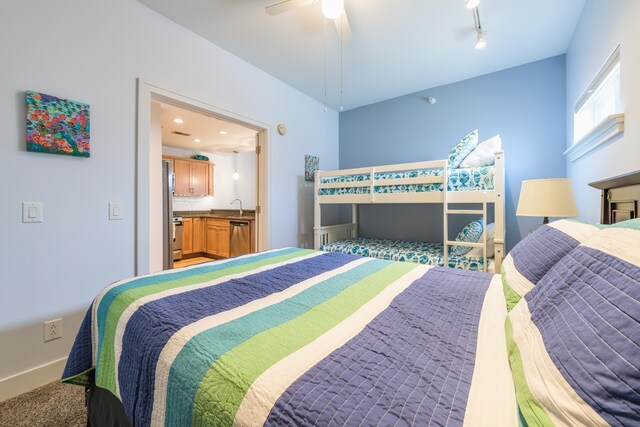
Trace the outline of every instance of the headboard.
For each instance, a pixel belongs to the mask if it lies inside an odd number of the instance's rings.
[[[601,224],[611,224],[630,219],[638,218],[638,207],[640,203],[640,170],[636,171],[588,184],[592,187],[602,190],[601,213]]]

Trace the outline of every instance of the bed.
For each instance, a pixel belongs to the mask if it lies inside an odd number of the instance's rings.
[[[516,409],[502,326],[506,310],[499,277],[490,274],[315,251],[287,248],[126,280],[109,286],[98,295],[88,313],[74,345],[64,375],[67,382],[93,387],[88,412],[95,425],[121,411],[133,425],[380,425],[407,424],[515,426]]]
[[[94,300],[80,328],[63,375],[63,381],[89,387],[88,416],[91,426],[189,426],[320,425],[583,426],[637,426],[640,412],[640,218],[605,225],[591,225],[566,219],[542,226],[522,240],[505,258],[500,275],[304,249],[286,248],[123,280],[106,287]],[[615,203],[607,219],[634,217],[640,198],[640,171],[616,188],[608,181],[603,184],[603,206]]]
[[[494,189],[495,166],[485,166],[481,167],[450,169],[447,178],[447,191],[490,191]],[[378,185],[374,186],[374,192],[378,194],[401,193],[416,193],[438,191],[443,192],[443,184],[438,182],[430,183],[385,185]],[[380,172],[374,174],[375,180],[388,180],[427,177],[439,177],[444,173],[443,169],[433,168],[431,169],[422,169],[394,172]],[[343,187],[321,188],[319,192],[320,196],[351,194],[368,194],[372,192],[370,186],[362,186],[360,187]],[[370,179],[370,174],[357,174],[353,175],[345,175],[321,178],[321,184],[328,184],[362,182]]]
[[[328,243],[322,246],[319,250],[331,252],[336,252],[396,261],[410,262],[434,266],[444,266],[444,247],[443,243],[423,242],[357,237]],[[483,257],[454,256],[450,255],[447,260],[447,267],[478,271],[484,271],[484,261]],[[487,271],[493,272],[493,263],[491,259],[487,259],[488,264]]]
[[[358,249],[360,255],[373,256],[381,255],[383,259],[411,258],[432,265],[445,265],[457,268],[468,268],[488,271],[491,264],[499,271],[504,257],[505,233],[505,159],[499,135],[478,144],[478,130],[467,135],[456,144],[446,159],[427,161],[315,172],[314,203],[314,248],[352,253],[350,248],[355,244],[359,247],[372,246]],[[416,242],[386,241],[382,232],[375,241],[359,239],[359,204],[406,204],[443,204],[443,214],[434,220],[442,222],[443,236],[440,248],[436,243],[422,245]],[[487,225],[488,205],[493,205],[494,221],[494,237],[490,240],[469,242],[450,239],[449,218],[453,215],[463,215],[482,219],[484,229]],[[351,221],[347,223],[327,225],[322,225],[322,206],[332,204],[351,204]],[[482,258],[480,263],[470,257],[462,257],[464,250],[458,250],[460,246],[475,248],[489,252],[487,244],[491,245],[493,260],[487,260],[484,254],[472,258]],[[429,227],[435,218],[425,218],[415,227]],[[400,255],[394,255],[397,247],[410,247]],[[417,250],[425,251],[419,254],[407,255]]]

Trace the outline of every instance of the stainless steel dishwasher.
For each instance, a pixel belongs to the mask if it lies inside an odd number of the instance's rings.
[[[233,257],[250,253],[250,232],[249,221],[230,221],[230,256]]]

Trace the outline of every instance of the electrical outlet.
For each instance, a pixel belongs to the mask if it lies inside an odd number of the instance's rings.
[[[51,341],[62,337],[62,318],[56,319],[44,322],[44,342]]]

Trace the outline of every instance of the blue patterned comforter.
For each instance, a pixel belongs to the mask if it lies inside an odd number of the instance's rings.
[[[375,239],[358,237],[334,242],[321,246],[320,251],[335,252],[396,261],[410,262],[435,266],[444,266],[444,245],[440,243],[407,241],[384,239]],[[484,262],[483,258],[473,258],[462,256],[448,256],[448,267],[468,270],[483,271]]]
[[[494,190],[495,166],[483,166],[485,167],[450,169],[447,184],[447,191]],[[434,183],[430,184],[388,185],[375,187],[375,193],[402,193],[421,192],[442,191],[442,183]],[[411,178],[429,176],[442,176],[443,169],[425,169],[411,171],[387,173],[375,173],[375,179],[403,178]],[[370,187],[319,189],[319,195],[366,194],[370,194]],[[322,183],[350,182],[366,181],[371,178],[369,174],[360,174],[325,178],[320,179]]]

